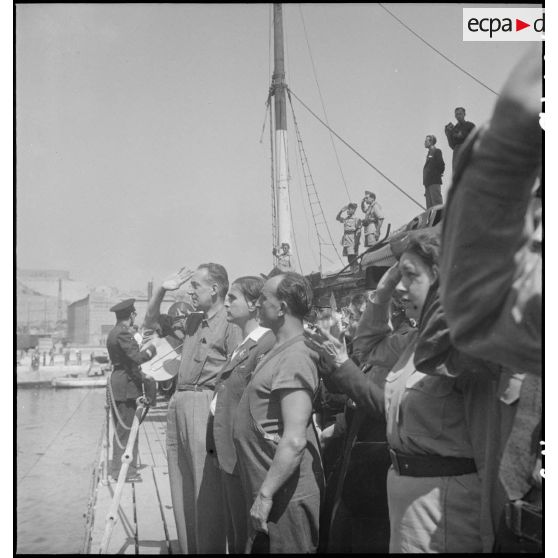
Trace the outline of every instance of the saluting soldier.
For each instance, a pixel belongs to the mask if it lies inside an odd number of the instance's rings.
[[[113,445],[112,474],[113,478],[117,479],[120,471],[122,455],[127,444],[136,409],[136,399],[143,394],[142,385],[144,375],[141,371],[140,365],[149,360],[157,353],[154,346],[150,345],[141,351],[137,342],[133,337],[134,331],[132,327],[137,314],[134,305],[135,299],[131,298],[123,301],[110,308],[110,312],[115,312],[117,323],[108,335],[107,342],[108,353],[113,366],[113,371],[110,378],[110,386],[112,390],[113,410],[115,429]],[[126,481],[131,482],[142,481],[137,469],[138,439],[136,438],[133,451],[133,458],[128,470]]]
[[[357,207],[357,203],[350,203],[347,205],[343,206],[336,216],[336,220],[344,224],[344,232],[341,240],[341,244],[343,247],[343,255],[347,257],[348,261],[354,271],[356,270],[356,259],[358,255],[358,247],[360,240],[360,235],[362,224],[361,220],[354,216]]]

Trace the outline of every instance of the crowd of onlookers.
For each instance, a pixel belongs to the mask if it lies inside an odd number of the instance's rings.
[[[132,300],[115,307],[117,322],[107,344],[118,380],[118,400],[124,410],[141,390],[140,364],[149,361],[157,350],[156,337],[174,336],[182,356],[167,414],[167,453],[172,501],[180,549],[185,553],[413,552],[542,552],[542,435],[541,170],[542,140],[539,119],[542,74],[540,58],[530,53],[512,73],[497,102],[490,124],[473,130],[455,158],[453,182],[445,208],[442,229],[414,231],[392,249],[397,262],[387,270],[374,288],[352,297],[340,311],[316,304],[308,280],[295,272],[278,267],[265,277],[255,274],[229,280],[223,265],[203,263],[193,271],[182,269],[155,288],[143,326],[144,338],[141,349],[131,341],[135,315]],[[165,294],[187,283],[193,307],[159,312]]]
[[[30,358],[30,365],[33,370],[37,370],[41,367],[52,366],[58,365],[63,363],[64,367],[72,365],[81,366],[83,362],[83,354],[80,348],[75,349],[65,348],[61,345],[57,348],[53,345],[48,351],[42,350],[37,347],[30,349],[20,349],[17,364],[18,366],[25,360]],[[89,352],[89,361],[93,362],[94,352]]]

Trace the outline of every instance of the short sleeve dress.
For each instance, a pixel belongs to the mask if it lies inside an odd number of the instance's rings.
[[[262,484],[274,458],[276,449],[283,432],[283,424],[279,394],[281,390],[306,390],[312,398],[318,389],[317,355],[304,344],[304,335],[299,335],[272,349],[263,359],[254,371],[251,381],[247,386],[233,417],[233,437],[237,453],[240,471],[247,502],[253,502]],[[323,472],[317,436],[309,415],[306,437],[307,443],[299,467],[276,493],[268,521],[269,537],[269,553],[299,553],[316,552],[318,543],[320,503],[323,486]]]

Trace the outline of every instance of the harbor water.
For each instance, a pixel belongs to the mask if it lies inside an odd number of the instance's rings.
[[[81,388],[69,389],[45,388],[17,389],[17,537],[16,552],[33,554],[54,553],[81,553],[85,530],[85,514],[88,502],[93,470],[98,458],[98,446],[105,413],[105,390]]]

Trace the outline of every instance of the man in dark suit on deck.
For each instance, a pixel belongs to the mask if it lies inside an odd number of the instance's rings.
[[[443,203],[441,191],[442,177],[445,170],[445,164],[443,159],[441,150],[435,147],[437,141],[435,135],[427,135],[424,142],[424,147],[428,150],[426,159],[423,170],[423,184],[425,188],[425,195],[427,208]]]
[[[113,444],[112,475],[114,479],[118,478],[121,466],[121,458],[127,443],[136,410],[136,399],[143,394],[142,384],[144,376],[140,368],[141,364],[151,359],[156,353],[155,347],[151,345],[142,351],[133,336],[134,332],[132,328],[136,314],[134,305],[135,299],[127,299],[110,308],[110,312],[115,312],[117,323],[108,335],[107,342],[108,353],[113,366],[113,371],[110,378],[111,397],[113,404],[113,410],[115,430]],[[128,470],[127,482],[142,481],[137,471],[138,441],[136,437],[133,452],[133,458]]]

